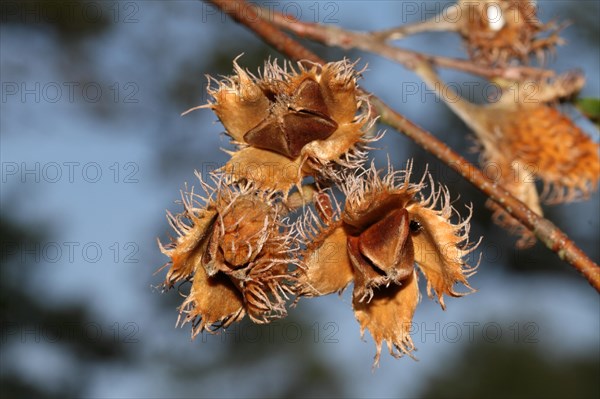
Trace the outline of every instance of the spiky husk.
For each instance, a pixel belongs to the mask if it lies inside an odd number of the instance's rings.
[[[281,206],[274,193],[257,190],[252,184],[236,185],[226,184],[223,175],[213,176],[214,187],[204,182],[198,174],[205,195],[201,196],[190,190],[182,193],[183,212],[175,216],[169,215],[169,219],[179,236],[161,249],[171,260],[164,287],[169,288],[178,281],[192,280],[192,288],[180,309],[181,314],[179,322],[193,322],[193,336],[204,330],[211,332],[241,319],[247,313],[254,322],[263,323],[286,315],[285,304],[294,282],[294,275],[289,266],[298,263],[293,257],[296,251],[294,233],[291,228],[281,216]]]
[[[340,218],[341,207],[329,189],[316,193],[315,208],[314,212],[311,208],[306,208],[303,217],[298,220],[297,225],[298,236],[305,248],[301,252],[304,267],[299,269],[298,286],[298,297],[304,296],[309,297],[327,295],[336,292],[340,293],[352,282],[353,272],[347,252],[347,236]]]
[[[461,283],[471,290],[466,279],[475,272],[477,265],[469,266],[465,257],[477,247],[468,243],[469,217],[457,223],[450,222],[455,210],[451,207],[447,189],[442,187],[436,189],[430,176],[431,194],[425,198],[421,193],[425,186],[426,174],[419,183],[410,183],[412,163],[404,171],[395,171],[389,165],[387,174],[381,177],[374,165],[358,174],[347,176],[345,184],[341,187],[346,197],[343,211],[331,195],[325,206],[319,197],[316,202],[317,212],[307,212],[300,229],[302,238],[306,240],[306,248],[303,252],[305,267],[301,269],[299,279],[301,296],[313,296],[324,295],[343,290],[350,282],[354,283],[353,306],[362,331],[369,330],[378,346],[374,364],[378,364],[382,343],[385,339],[392,355],[410,354],[414,348],[409,333],[411,320],[420,297],[418,289],[415,263],[428,280],[428,293],[430,297],[435,293],[440,303],[444,307],[443,295],[458,296],[465,295],[454,290],[455,283]],[[407,234],[408,221],[405,217],[422,227]],[[386,264],[386,260],[392,260],[393,264]],[[394,233],[390,228],[396,228],[398,232]]]
[[[481,0],[477,1],[461,0],[459,4],[462,16],[460,27],[460,32],[465,40],[470,58],[481,64],[493,66],[505,66],[514,60],[527,64],[531,55],[535,55],[539,61],[543,63],[548,53],[552,53],[557,45],[563,43],[559,37],[560,27],[553,23],[543,24],[538,20],[535,3],[529,0]]]
[[[597,189],[600,170],[599,146],[572,121],[553,106],[543,103],[535,102],[528,104],[504,104],[500,107],[491,107],[482,113],[485,124],[477,133],[482,142],[482,161],[489,175],[538,215],[543,215],[540,203],[555,204],[587,199]],[[486,205],[493,210],[493,219],[499,225],[520,236],[516,247],[527,248],[535,243],[534,235],[490,199]],[[538,178],[544,183],[542,192],[538,193],[535,182]]]
[[[544,183],[544,188],[540,196],[541,200],[549,204],[554,204],[575,201],[589,198],[590,194],[597,189],[600,172],[599,145],[595,143],[572,121],[554,107],[541,104],[536,106],[524,107],[518,110],[511,119],[513,122],[507,130],[507,145],[516,156],[519,162],[524,165],[533,167],[533,171]]]
[[[387,174],[381,177],[373,165],[359,178],[350,181],[344,190],[348,195],[345,212],[345,221],[356,224],[355,220],[370,219],[369,212],[373,209],[391,206],[403,206],[408,212],[412,221],[420,223],[422,230],[412,236],[415,262],[428,280],[427,289],[430,297],[435,293],[442,307],[444,307],[443,294],[455,297],[465,295],[454,291],[453,286],[457,283],[461,283],[471,290],[466,279],[476,271],[476,266],[468,266],[466,257],[479,245],[469,243],[468,238],[472,211],[469,207],[469,215],[462,221],[458,213],[451,205],[449,191],[445,186],[436,187],[431,175],[426,173],[418,183],[410,183],[413,162],[409,162],[405,170],[395,171],[389,165]],[[430,194],[426,197],[422,194],[428,179]],[[451,221],[454,214],[460,219],[456,224]]]
[[[364,162],[364,146],[374,139],[365,137],[365,131],[372,126],[367,99],[358,93],[356,81],[360,73],[354,70],[355,64],[344,60],[323,65],[299,63],[295,66],[285,62],[281,68],[276,61],[266,63],[261,74],[257,77],[244,70],[234,61],[235,75],[218,80],[211,79],[217,86],[207,88],[214,100],[206,106],[213,109],[223,124],[227,133],[238,147],[237,151],[229,152],[232,158],[222,170],[238,181],[253,181],[258,187],[283,192],[285,196],[294,185],[298,186],[304,176],[314,176],[319,180],[336,178],[335,166],[340,164],[347,168],[356,168]],[[302,129],[300,122],[287,128],[286,119],[290,113],[308,118],[315,118],[316,122],[329,120],[328,124],[337,126],[326,138],[320,139],[305,138],[306,142],[297,155],[284,147],[289,141],[298,139],[282,137],[264,146],[260,145],[261,129],[283,135],[289,130],[294,132]],[[318,110],[299,114],[289,109],[301,100],[310,105],[310,101],[300,97],[299,89],[306,80],[318,83]],[[250,143],[247,135],[251,131],[255,132]],[[276,151],[269,148],[281,148]]]
[[[376,354],[374,360],[374,366],[378,366],[383,341],[386,340],[389,353],[396,358],[407,355],[415,359],[412,353],[416,349],[410,335],[411,325],[415,310],[420,300],[417,274],[414,270],[410,277],[403,280],[401,284],[379,287],[370,302],[362,302],[354,298],[353,303],[356,318],[359,323],[362,337],[367,328],[376,343]]]

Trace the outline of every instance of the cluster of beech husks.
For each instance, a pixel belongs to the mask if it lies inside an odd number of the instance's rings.
[[[417,283],[417,268],[427,278],[427,291],[444,306],[443,295],[460,296],[453,286],[459,282],[470,288],[466,278],[475,270],[464,261],[473,247],[468,241],[469,223],[455,216],[446,188],[436,188],[428,174],[418,183],[410,183],[411,164],[403,171],[388,170],[383,177],[373,166],[365,168],[366,144],[376,139],[370,133],[373,122],[369,117],[368,101],[358,91],[354,65],[345,60],[324,65],[303,64],[279,66],[274,62],[267,62],[260,76],[254,76],[234,63],[235,75],[224,78],[208,89],[214,101],[205,105],[216,113],[236,147],[226,165],[211,175],[211,185],[200,179],[204,195],[188,191],[183,194],[184,212],[168,218],[179,235],[161,249],[170,259],[165,287],[169,288],[182,281],[191,281],[191,288],[180,310],[180,321],[193,323],[193,336],[203,331],[213,332],[241,319],[247,314],[254,323],[266,323],[285,316],[288,300],[340,292],[353,282],[353,308],[362,330],[368,329],[376,342],[378,359],[384,339],[393,355],[410,354],[414,347],[409,334],[410,323],[420,296]],[[345,195],[342,205],[333,194],[336,189]],[[315,182],[309,190],[303,183],[308,176]],[[294,209],[299,197],[303,206]]]
[[[179,235],[161,249],[170,259],[165,288],[190,280],[191,288],[180,308],[180,321],[193,323],[193,336],[203,331],[213,332],[247,316],[255,323],[266,323],[285,316],[290,300],[341,292],[352,283],[352,306],[362,332],[369,330],[377,346],[376,363],[384,340],[392,356],[411,355],[414,347],[408,332],[420,295],[417,280],[422,275],[427,281],[427,294],[444,306],[444,296],[462,296],[454,287],[458,283],[471,290],[467,280],[477,266],[467,264],[467,256],[476,246],[469,243],[469,216],[462,220],[451,205],[448,189],[436,186],[428,173],[419,182],[410,182],[412,165],[409,161],[405,170],[395,171],[390,166],[382,175],[373,165],[365,166],[369,142],[375,141],[368,99],[358,90],[355,65],[345,60],[320,66],[308,63],[278,65],[268,61],[257,77],[234,62],[234,75],[212,82],[208,89],[213,101],[200,107],[214,110],[235,147],[227,164],[210,175],[211,185],[200,179],[204,195],[188,191],[183,194],[184,212],[168,218]],[[540,202],[559,203],[588,197],[597,187],[600,176],[599,147],[555,106],[556,100],[574,95],[585,82],[580,74],[568,74],[551,79],[508,75],[495,82],[503,93],[493,104],[477,105],[455,96],[448,104],[476,134],[483,164],[499,171],[493,179],[538,214],[542,214]],[[387,40],[423,31],[453,31],[461,34],[471,61],[479,66],[504,69],[527,64],[532,56],[542,59],[560,42],[557,25],[538,22],[535,2],[527,0],[459,1],[439,16],[395,30]],[[492,200],[487,201],[495,221],[521,235],[517,245],[524,248],[535,243],[533,235]],[[448,90],[427,61],[413,67],[422,79],[441,93]],[[535,183],[539,178],[545,185],[539,194]]]
[[[600,147],[557,107],[558,102],[573,96],[583,87],[585,80],[581,73],[572,72],[550,78],[538,76],[517,76],[491,81],[502,93],[486,105],[473,104],[462,98],[443,82],[426,62],[416,68],[416,72],[428,83],[475,134],[482,163],[490,178],[501,185],[538,215],[543,215],[542,203],[554,204],[586,199],[597,189],[600,176]],[[397,36],[426,31],[454,31],[461,35],[470,58],[475,64],[491,68],[504,68],[506,72],[512,67],[526,66],[534,58],[542,63],[562,41],[558,35],[562,27],[554,23],[543,24],[537,19],[537,2],[530,0],[459,0],[441,13],[429,19],[398,29]],[[519,236],[517,248],[526,248],[535,244],[535,235],[493,201],[489,199],[485,205],[493,211],[493,221]],[[539,192],[535,181],[543,182],[543,189]]]
[[[470,59],[477,64],[494,67],[503,67],[515,62],[528,64],[532,55],[543,62],[546,58],[548,52],[552,52],[556,45],[563,44],[559,34],[562,27],[553,22],[542,24],[537,16],[537,5],[535,0],[459,0],[447,7],[440,13],[426,20],[406,25],[394,31],[390,38],[401,38],[409,34],[430,31],[458,32],[461,36]]]

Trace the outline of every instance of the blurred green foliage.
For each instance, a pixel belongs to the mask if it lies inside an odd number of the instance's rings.
[[[431,376],[426,388],[421,394],[421,398],[460,398],[464,399],[477,398],[496,398],[500,399],[517,398],[588,398],[592,399],[600,397],[600,385],[597,380],[600,373],[600,364],[598,360],[598,354],[590,353],[588,357],[576,357],[549,355],[538,344],[517,344],[504,341],[496,343],[479,342],[467,345],[460,355],[440,360],[437,374]]]
[[[576,100],[576,106],[582,114],[596,124],[596,126],[600,126],[600,99],[596,98],[581,98]]]
[[[32,28],[49,28],[56,31],[63,40],[77,40],[106,31],[112,23],[110,15],[114,15],[116,2],[112,2],[77,0],[31,0],[15,1],[3,0],[0,4],[0,24],[17,24]]]
[[[85,305],[78,303],[57,305],[42,296],[29,284],[28,279],[36,273],[39,263],[23,261],[23,248],[34,248],[49,234],[45,227],[20,225],[2,215],[0,219],[1,262],[0,269],[0,331],[3,353],[29,345],[60,345],[60,351],[70,355],[73,360],[77,374],[64,375],[59,388],[48,386],[32,379],[20,370],[15,369],[7,357],[2,356],[2,367],[0,373],[0,396],[7,398],[55,398],[80,397],[88,386],[91,369],[98,364],[111,364],[125,362],[131,359],[131,351],[120,341],[114,340],[109,333],[90,338],[85,326],[97,323],[98,319]],[[24,359],[25,364],[34,360]]]

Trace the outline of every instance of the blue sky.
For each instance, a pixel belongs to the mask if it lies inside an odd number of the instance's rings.
[[[196,1],[140,1],[129,9],[126,2],[117,5],[121,13],[114,27],[99,36],[83,40],[81,53],[66,50],[54,32],[0,24],[2,84],[16,83],[20,93],[1,99],[2,212],[26,224],[49,225],[53,233],[42,249],[35,275],[22,276],[27,287],[50,303],[84,302],[92,307],[104,334],[109,334],[111,326],[132,322],[139,326],[137,348],[148,361],[142,368],[97,369],[89,387],[89,397],[159,397],[222,394],[227,397],[258,393],[270,383],[264,373],[285,373],[291,366],[277,356],[264,360],[242,377],[229,369],[204,386],[174,386],[168,366],[153,364],[156,354],[166,350],[208,364],[222,354],[221,342],[211,336],[206,343],[189,341],[189,326],[174,330],[177,314],[155,309],[161,294],[150,285],[160,283],[161,275],[151,276],[164,260],[156,244],[157,235],[164,239],[169,228],[164,217],[165,209],[179,210],[174,202],[185,182],[195,183],[194,168],[226,161],[227,155],[217,149],[228,145],[221,126],[207,109],[180,118],[179,113],[198,103],[184,105],[169,103],[166,93],[182,62],[208,56],[224,42],[234,57],[245,49],[235,44],[237,35],[251,36],[228,20],[224,23]],[[438,369],[440,360],[468,344],[469,324],[478,335],[489,322],[506,336],[534,322],[533,330],[519,330],[534,335],[549,356],[599,351],[599,295],[581,278],[531,274],[517,277],[496,265],[514,254],[513,248],[495,248],[493,242],[483,242],[489,249],[472,284],[480,291],[462,299],[448,299],[446,312],[425,297],[414,318],[421,331],[414,337],[420,361],[396,360],[384,353],[378,371],[370,372],[375,347],[368,334],[362,343],[358,326],[351,311],[349,293],[302,302],[292,312],[311,316],[298,327],[305,337],[333,332],[334,342],[325,342],[322,334],[317,340],[319,356],[344,377],[346,391],[360,397],[391,397],[400,392],[409,396],[417,394],[428,375]],[[402,87],[401,82],[417,82],[414,75],[386,60],[369,55],[360,56],[369,66],[361,84],[442,138],[463,132],[440,132],[440,124],[447,112],[442,104],[405,101],[395,88]],[[295,2],[305,15],[332,13],[343,27],[368,30],[396,25],[403,5],[392,1],[348,2]],[[14,359],[13,366],[49,385],[64,372],[75,371],[67,358],[52,345],[27,342],[2,359]],[[582,68],[588,79],[583,95],[600,97],[599,48],[579,44],[577,21],[564,32],[569,44],[559,49],[555,69]],[[598,255],[599,197],[596,193],[589,202],[557,207],[558,224],[576,239],[588,237],[588,249]],[[459,55],[460,41],[453,37],[425,35],[403,41],[407,47],[451,55]],[[175,158],[182,142],[198,155],[184,167],[166,167],[157,152],[157,146],[168,146]],[[408,141],[389,129],[381,147],[396,151],[395,165],[400,168],[411,154],[401,148]],[[562,2],[539,2],[543,18],[556,16]],[[198,82],[198,101],[204,98],[205,71],[197,70],[188,79]],[[464,73],[443,72],[447,80],[465,80]],[[587,124],[587,131],[598,140],[598,132]],[[93,92],[99,87],[102,95],[98,103]],[[35,94],[22,94],[23,88],[33,90]],[[462,338],[450,343],[459,330]],[[69,87],[73,87],[73,101],[69,97]],[[22,176],[23,168],[34,171]],[[57,101],[56,86],[62,90]]]

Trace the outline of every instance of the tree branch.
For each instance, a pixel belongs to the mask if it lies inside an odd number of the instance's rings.
[[[527,77],[533,78],[551,77],[555,75],[554,71],[532,67],[514,66],[499,68],[493,68],[486,66],[479,66],[467,60],[425,54],[391,45],[382,40],[379,32],[356,32],[343,29],[334,25],[326,25],[299,21],[277,12],[261,8],[257,16],[268,22],[272,23],[280,28],[293,33],[300,37],[308,38],[326,45],[340,47],[346,49],[358,49],[380,55],[399,63],[411,70],[420,62],[425,61],[434,66],[459,70],[490,79],[495,78],[502,78],[512,80],[520,80]]]
[[[384,41],[390,41],[400,39],[417,33],[437,31],[458,31],[458,24],[450,21],[457,21],[460,17],[461,10],[460,7],[452,7],[447,9],[446,13],[440,18],[439,14],[424,21],[415,22],[388,29],[370,32],[377,40]]]
[[[501,186],[485,177],[482,172],[431,134],[392,109],[374,95],[368,94],[371,102],[383,122],[393,127],[410,138],[425,150],[459,173],[481,191],[495,201],[507,212],[535,234],[537,238],[562,259],[566,261],[582,274],[599,293],[600,291],[600,267],[591,260],[581,249],[550,221],[539,216]],[[294,60],[308,60],[322,65],[325,61],[261,17],[259,8],[249,6],[245,1],[236,2],[233,8],[230,0],[209,0],[238,22],[246,26],[274,48]],[[430,60],[418,59],[422,62]],[[416,67],[418,63],[411,66]]]

